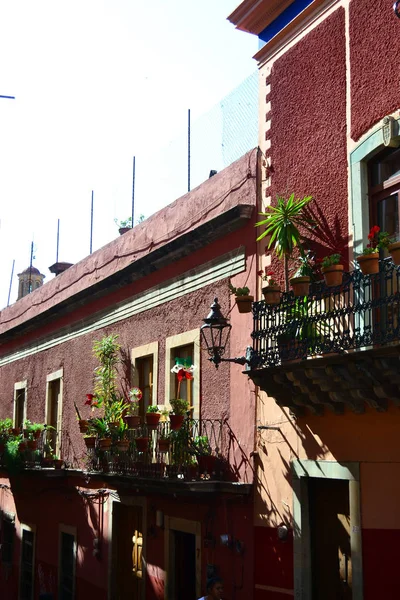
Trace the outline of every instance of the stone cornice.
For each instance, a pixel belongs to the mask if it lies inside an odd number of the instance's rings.
[[[244,0],[235,10],[235,11],[228,16],[228,20],[238,29],[258,35],[285,10],[288,6],[292,4],[294,0]]]

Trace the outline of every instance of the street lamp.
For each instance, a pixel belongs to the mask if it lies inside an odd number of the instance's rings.
[[[400,17],[400,0],[397,0],[393,5],[393,9],[395,14],[399,19]]]
[[[202,340],[204,341],[209,356],[209,360],[214,363],[217,370],[221,362],[232,362],[236,364],[253,366],[255,362],[255,355],[251,347],[247,347],[245,356],[233,358],[223,358],[227,344],[229,339],[232,326],[222,314],[218,303],[218,299],[215,298],[208,316],[203,320],[204,324],[200,328]]]

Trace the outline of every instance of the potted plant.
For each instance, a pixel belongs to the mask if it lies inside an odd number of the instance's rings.
[[[391,242],[391,240],[387,232],[381,232],[380,227],[375,225],[371,229],[368,235],[368,239],[369,241],[367,245],[363,250],[362,255],[357,257],[357,261],[363,274],[366,275],[374,274],[379,272],[379,251],[381,250],[388,249]]]
[[[23,468],[24,461],[19,447],[22,439],[21,434],[16,436],[12,436],[6,441],[4,455],[4,463],[8,472],[11,474],[19,473]]]
[[[200,470],[210,474],[215,470],[215,466],[217,461],[217,457],[212,455],[212,450],[210,445],[209,440],[207,435],[204,435],[195,437],[193,444],[194,452],[197,458],[198,463]]]
[[[312,230],[315,226],[314,221],[305,213],[305,209],[312,200],[312,196],[306,196],[301,199],[295,199],[294,192],[288,199],[278,196],[276,206],[268,206],[266,212],[260,214],[264,219],[256,223],[255,227],[264,227],[264,231],[257,237],[257,241],[261,241],[264,237],[269,236],[268,248],[272,248],[279,259],[283,259],[285,283],[285,291],[289,292],[289,260],[292,256],[295,248],[298,247],[302,248],[300,228],[307,230]]]
[[[156,429],[160,420],[161,414],[159,407],[156,405],[149,405],[146,412],[146,423],[148,428],[151,429]]]
[[[138,452],[142,453],[147,451],[148,449],[149,441],[149,437],[145,436],[140,436],[136,438],[135,439],[135,444]]]
[[[295,274],[290,280],[293,291],[295,297],[303,297],[309,295],[309,287],[313,273],[313,266],[311,260],[310,253],[304,253],[302,246],[300,249],[301,254],[299,258],[300,265]]]
[[[114,221],[117,226],[119,230],[119,234],[122,235],[128,231],[132,228],[132,217],[130,217],[124,220],[119,220],[115,217]]]
[[[248,287],[244,286],[245,287],[235,287],[229,282],[229,288],[232,294],[235,295],[236,304],[240,313],[250,313],[252,304],[254,300],[254,296],[250,295],[250,291]]]
[[[262,292],[264,296],[265,302],[269,305],[279,305],[281,296],[279,284],[275,280],[273,271],[265,269],[265,272],[261,270],[258,273],[264,283],[262,288]]]
[[[64,463],[65,462],[56,455],[52,455],[53,464],[55,469],[60,469],[63,467]]]
[[[324,276],[325,284],[329,287],[338,286],[342,284],[343,275],[343,271],[344,267],[340,263],[341,255],[336,253],[330,255],[323,258],[321,265],[321,269]]]
[[[112,442],[110,429],[109,428],[108,423],[105,418],[97,418],[93,420],[93,428],[97,433],[99,449],[105,450],[110,447]]]
[[[170,447],[170,440],[168,434],[162,433],[158,439],[158,446],[159,452],[160,452],[164,453],[169,451]]]
[[[182,427],[186,414],[189,410],[189,402],[186,400],[181,398],[171,399],[170,404],[172,409],[170,413],[169,412],[170,426],[171,430],[178,430]],[[178,386],[181,385],[179,381]]]
[[[114,400],[110,402],[105,405],[105,411],[104,416],[108,423],[110,428],[118,428],[122,419],[122,416],[125,409],[126,405],[123,399],[118,400]]]
[[[140,389],[134,386],[129,392],[129,402],[125,406],[125,414],[124,419],[129,429],[134,429],[140,426],[141,422],[139,413],[140,401],[142,398],[142,393]]]

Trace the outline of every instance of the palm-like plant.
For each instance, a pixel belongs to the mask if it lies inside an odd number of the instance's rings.
[[[305,214],[305,208],[313,198],[310,195],[300,199],[295,199],[294,192],[288,199],[278,196],[276,206],[268,206],[266,212],[259,214],[267,218],[256,223],[256,227],[262,226],[266,228],[257,239],[258,242],[265,237],[270,236],[268,248],[272,247],[279,259],[283,259],[285,280],[285,291],[289,290],[289,275],[288,260],[292,256],[295,246],[299,247],[301,254],[303,251],[299,228],[304,228],[310,230],[314,224],[313,220]]]

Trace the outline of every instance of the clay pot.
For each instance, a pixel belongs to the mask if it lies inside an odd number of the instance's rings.
[[[22,452],[26,451],[27,447],[27,443],[25,442],[21,442],[18,447],[20,452]]]
[[[394,264],[398,266],[399,264],[400,266],[400,241],[388,245],[388,249],[391,255]]]
[[[135,439],[137,449],[139,452],[143,452],[147,451],[148,447],[149,439],[148,437],[139,437]]]
[[[128,232],[131,228],[129,227],[122,227],[120,228],[119,229],[119,234],[122,235]]]
[[[82,419],[78,421],[78,423],[80,432],[84,434],[85,433],[87,432],[89,425],[88,421]]]
[[[129,429],[134,429],[139,427],[141,423],[141,419],[139,415],[134,415],[132,416],[126,416],[125,415],[124,420],[127,425]]]
[[[170,429],[176,431],[174,430],[178,430],[181,428],[184,421],[185,417],[184,415],[175,415],[171,414],[169,415],[170,423]]]
[[[367,275],[379,273],[379,253],[368,254],[362,255],[357,258],[357,262],[358,262],[361,270],[364,275]]]
[[[326,286],[330,287],[339,286],[342,284],[343,274],[343,269],[344,269],[343,265],[338,264],[334,265],[330,265],[329,267],[322,267],[322,273],[323,273]]]
[[[84,441],[87,448],[95,448],[96,438],[95,436],[87,436],[89,437],[84,437]]]
[[[35,438],[36,440],[40,438],[42,433],[42,430],[35,430],[33,433],[34,440]]]
[[[148,428],[151,429],[156,429],[159,423],[161,417],[161,413],[146,413],[146,423]]]
[[[206,456],[201,456],[198,458],[199,468],[201,472],[202,472],[206,471],[209,475],[210,474],[216,469],[218,461],[218,458],[214,456],[210,455]]]
[[[50,458],[42,458],[42,459],[41,463],[42,467],[47,468],[53,468],[54,466],[54,460]]]
[[[243,313],[242,314],[251,312],[252,304],[254,301],[254,297],[249,295],[250,296],[235,296],[236,302],[238,309],[239,313]]]
[[[168,452],[170,447],[170,440],[168,439],[159,439],[158,442],[158,448],[160,452]]]
[[[53,464],[54,462],[54,468],[57,469],[61,469],[64,463],[64,461],[60,459],[54,459]]]
[[[280,286],[278,285],[269,285],[262,288],[262,292],[264,296],[265,302],[269,305],[278,305],[280,302]]]
[[[106,450],[110,448],[111,446],[112,441],[111,438],[101,438],[103,439],[99,439],[99,448],[102,450]]]
[[[309,292],[310,278],[309,276],[304,276],[300,277],[296,277],[291,279],[290,281],[295,297],[301,297],[308,296]]]
[[[28,439],[27,444],[28,449],[32,450],[36,450],[37,448],[37,441],[35,440],[29,440]]]
[[[127,452],[129,448],[129,441],[127,440],[121,440],[117,442],[116,447],[119,452]]]

